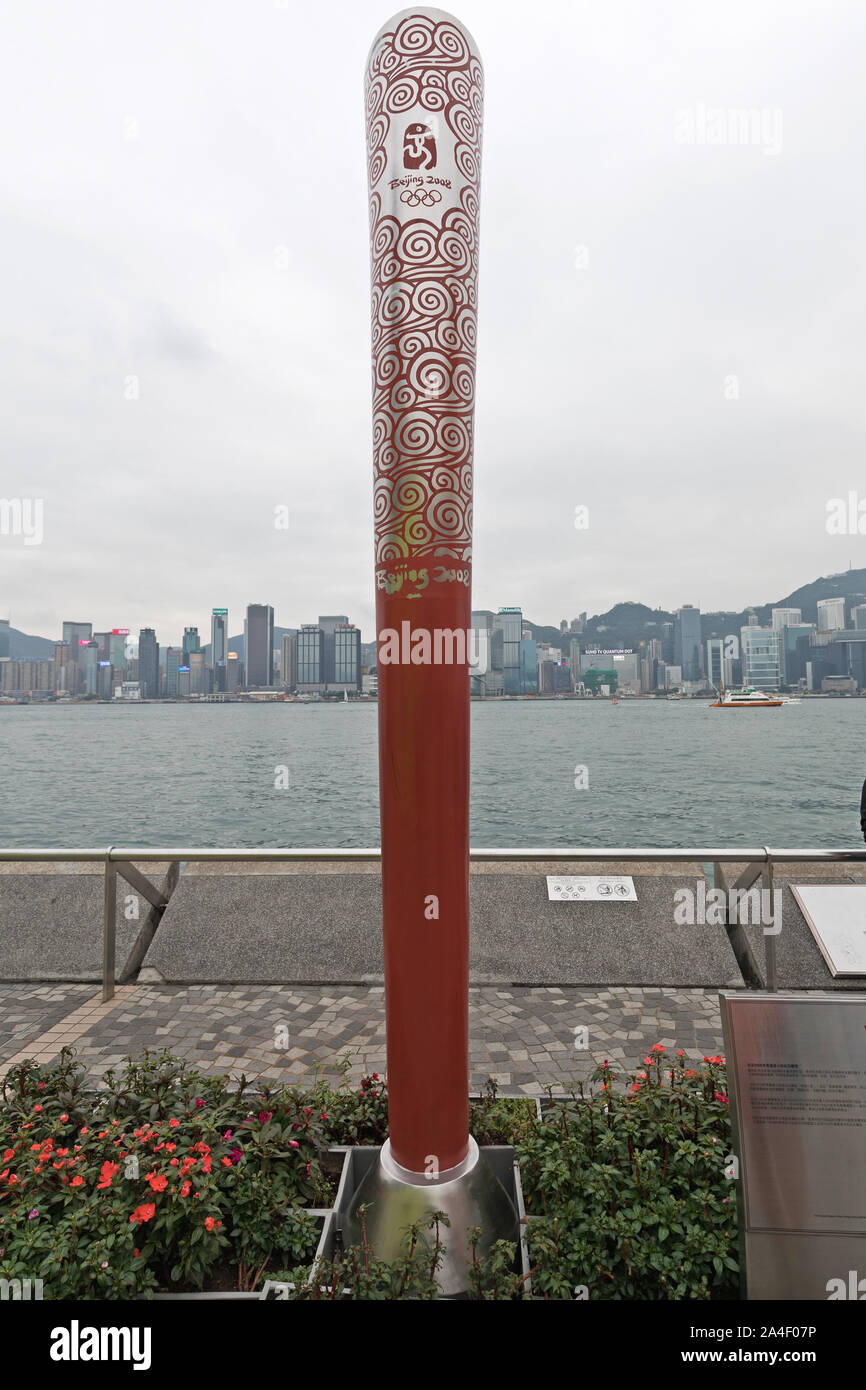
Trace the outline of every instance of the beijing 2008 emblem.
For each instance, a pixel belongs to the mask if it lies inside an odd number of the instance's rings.
[[[403,145],[403,166],[407,169],[422,169],[427,170],[435,168],[437,160],[436,143],[433,133],[425,123],[413,122],[406,127]]]

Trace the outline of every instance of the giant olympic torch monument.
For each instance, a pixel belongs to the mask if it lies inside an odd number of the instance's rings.
[[[407,1225],[441,1209],[451,1220],[439,1282],[445,1294],[467,1289],[467,1227],[482,1226],[482,1251],[496,1239],[517,1237],[517,1216],[503,1188],[484,1160],[468,1129],[469,783],[469,632],[471,621],[472,484],[483,69],[473,39],[452,15],[420,7],[399,13],[374,39],[365,76],[371,240],[375,553],[383,910],[390,1135],[378,1162],[355,1194],[343,1233],[347,1241],[360,1239],[359,1206],[363,1205],[367,1237],[381,1258],[396,1258]]]

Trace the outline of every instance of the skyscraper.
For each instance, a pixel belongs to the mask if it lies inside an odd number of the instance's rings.
[[[750,625],[740,629],[744,684],[760,690],[778,690],[782,680],[781,659],[781,630]]]
[[[85,695],[96,695],[98,691],[98,679],[99,645],[96,639],[92,639],[83,645],[79,644],[79,654],[78,663],[82,673],[83,681],[83,690]]]
[[[10,621],[7,619],[0,619],[0,659],[6,658],[10,657],[11,647]]]
[[[855,630],[862,630],[866,629],[866,604],[860,604],[852,608],[852,619]]]
[[[333,636],[334,650],[333,676],[328,683],[338,689],[349,690],[361,690],[361,630],[347,622],[336,626]]]
[[[772,627],[778,631],[785,627],[799,625],[802,621],[802,611],[798,608],[773,608],[771,613]]]
[[[138,656],[138,679],[140,686],[142,699],[151,699],[158,698],[160,694],[159,673],[159,647],[154,629],[144,627],[139,633]]]
[[[281,640],[280,680],[285,689],[290,690],[294,689],[297,683],[298,655],[298,642],[297,633],[284,633]]]
[[[303,624],[299,630],[297,636],[297,689],[302,692],[320,691],[324,689],[324,663],[323,659],[324,633],[319,625]]]
[[[68,644],[70,659],[73,664],[78,664],[80,649],[92,639],[92,623],[84,623],[64,621],[62,625],[62,640]]]
[[[224,691],[226,686],[226,670],[228,631],[228,608],[214,608],[212,612],[211,633],[211,659],[210,664],[212,675],[210,688],[214,691]]]
[[[122,676],[125,670],[126,658],[126,646],[129,635],[129,629],[112,629],[110,634],[108,658],[111,662],[114,674]]]
[[[522,608],[518,607],[500,607],[496,618],[503,635],[503,687],[505,695],[522,693],[520,648],[523,632]]]
[[[687,603],[676,612],[674,627],[674,664],[681,667],[683,681],[700,681],[703,671],[700,609]]]
[[[818,620],[818,629],[824,631],[836,631],[845,629],[845,598],[840,596],[823,600],[819,600],[817,604]]]
[[[322,671],[321,678],[325,685],[333,684],[335,680],[335,634],[337,629],[348,625],[348,615],[320,615],[317,623],[323,634],[322,653]]]
[[[182,644],[184,655],[188,658],[191,653],[197,651],[201,650],[200,636],[197,626],[187,626],[184,630],[184,635]]]
[[[247,608],[245,627],[246,685],[253,688],[269,688],[273,686],[273,608],[267,605],[251,604]]]
[[[189,653],[189,678],[191,695],[202,695],[210,693],[208,680],[209,672],[206,664],[204,650]]]
[[[178,672],[181,665],[185,665],[183,649],[169,646],[166,650],[165,672],[166,688],[166,696],[178,696]]]

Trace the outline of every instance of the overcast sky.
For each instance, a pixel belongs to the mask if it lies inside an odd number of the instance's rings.
[[[864,334],[866,5],[783,0],[513,4],[506,0],[463,0],[454,11],[476,37],[486,69],[477,419],[474,607],[520,604],[536,623],[603,611],[619,600],[732,609],[777,598],[819,575],[866,563],[866,536],[827,535],[826,502],[855,488],[866,499]],[[155,626],[161,644],[177,642],[186,623],[208,631],[210,608],[228,605],[233,634],[249,601],[270,602],[285,627],[342,611],[374,637],[368,249],[362,82],[368,47],[389,9],[365,0],[310,5],[289,0],[32,1],[6,10],[2,42],[0,379],[3,401],[1,497],[44,499],[43,544],[0,534],[0,613],[22,630],[54,637],[63,619],[92,620],[95,628]],[[735,113],[745,107],[764,113],[745,141]],[[574,529],[575,506],[589,506],[589,529]],[[276,507],[289,507],[289,530],[274,528]]]

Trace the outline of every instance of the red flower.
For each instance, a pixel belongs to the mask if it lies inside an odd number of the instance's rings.
[[[119,1165],[107,1161],[102,1164],[100,1176],[100,1179],[97,1185],[97,1190],[109,1188],[113,1178],[119,1170]]]
[[[72,1178],[70,1185],[76,1187],[83,1185],[84,1179],[80,1175]]]
[[[62,1113],[60,1117],[61,1122],[67,1122],[69,1117],[67,1113]]]
[[[168,1184],[168,1180],[166,1176],[162,1175],[152,1175],[146,1179],[154,1192],[161,1192],[165,1190]]]
[[[187,1197],[191,1188],[191,1184],[189,1181],[185,1181],[181,1187],[180,1192],[181,1197],[183,1198]]]
[[[213,1230],[215,1224],[215,1220],[212,1216],[208,1216],[205,1220],[204,1225],[207,1230]]]
[[[156,1210],[155,1204],[151,1203],[146,1203],[140,1205],[134,1210],[129,1219],[131,1223],[142,1223],[151,1220],[155,1214]]]
[[[175,1128],[180,1126],[180,1121],[176,1118],[172,1117],[169,1121],[169,1128]]]

